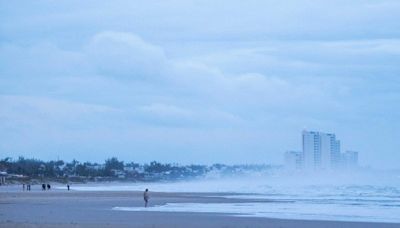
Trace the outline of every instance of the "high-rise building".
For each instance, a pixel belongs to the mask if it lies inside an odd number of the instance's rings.
[[[319,136],[318,132],[303,131],[302,134],[302,141],[303,151],[302,149],[303,165],[304,169],[309,170],[314,170],[315,168],[320,166],[320,149]]]
[[[285,154],[284,158],[285,160],[285,169],[290,170],[300,170],[302,167],[302,156],[301,152],[293,151],[287,151]]]
[[[311,131],[303,131],[302,134],[303,151],[302,154],[303,161],[303,165],[306,170],[316,170],[323,169],[327,170],[335,168],[338,166],[340,159],[340,141],[336,139],[335,134],[326,133]]]

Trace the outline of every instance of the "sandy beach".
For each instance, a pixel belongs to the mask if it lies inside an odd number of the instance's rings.
[[[15,188],[2,188],[0,192],[0,227],[279,227],[283,228],[294,227],[307,227],[311,228],[324,227],[357,227],[361,228],[376,227],[400,227],[400,224],[384,223],[321,221],[277,219],[250,217],[241,217],[218,213],[187,213],[183,212],[121,211],[112,210],[113,207],[139,207],[143,206],[142,192],[127,192],[111,191],[107,192],[93,191],[85,192],[60,190],[23,192]],[[229,199],[218,197],[218,194],[214,194],[196,193],[158,193],[152,192],[150,205],[162,205],[166,203],[206,203],[243,202],[244,200]]]

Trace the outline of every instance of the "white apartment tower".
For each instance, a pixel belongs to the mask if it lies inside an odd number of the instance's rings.
[[[310,131],[303,131],[302,135],[303,153],[302,151],[303,167],[307,170],[317,170],[322,169],[327,170],[335,168],[339,165],[340,159],[340,141],[336,139],[335,134],[326,133]]]

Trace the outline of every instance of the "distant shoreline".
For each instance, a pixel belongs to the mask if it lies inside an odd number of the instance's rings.
[[[160,180],[142,180],[126,178],[125,179],[113,178],[97,178],[99,179],[95,180],[92,178],[71,178],[67,179],[55,178],[42,178],[44,179],[36,178],[25,178],[23,179],[7,179],[7,181],[4,185],[11,185],[36,184],[48,183],[65,184],[71,183],[72,184],[81,184],[102,183],[125,183],[146,182],[160,182]],[[178,181],[180,180],[175,180]],[[1,184],[0,187],[2,186]]]

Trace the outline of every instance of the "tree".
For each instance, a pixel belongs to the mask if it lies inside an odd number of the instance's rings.
[[[12,159],[9,157],[7,157],[1,160],[0,161],[0,171],[7,171],[7,169],[11,166],[12,162]]]
[[[113,157],[111,158],[106,160],[105,163],[105,175],[110,176],[114,175],[113,174],[112,170],[123,170],[124,166],[124,165],[123,161],[117,161],[119,160],[115,157]]]
[[[145,167],[145,171],[149,173],[159,173],[172,170],[171,169],[171,165],[169,164],[164,164],[154,161],[147,165]]]

